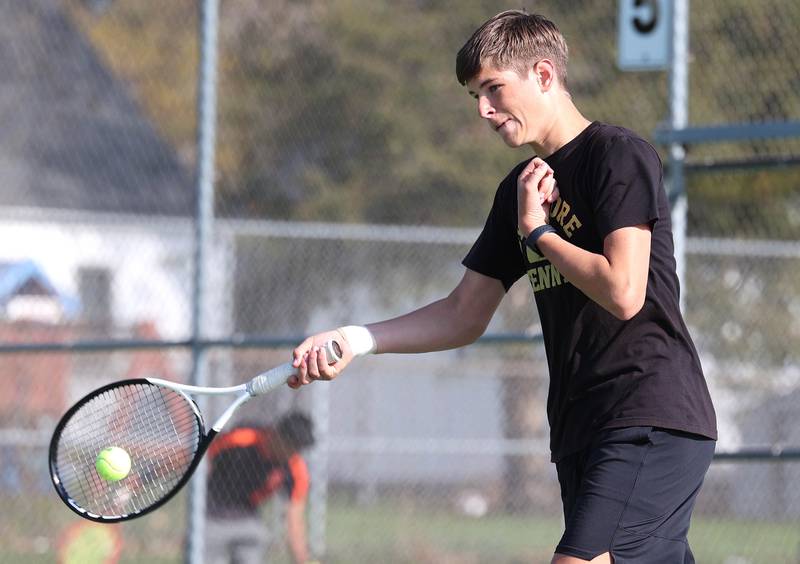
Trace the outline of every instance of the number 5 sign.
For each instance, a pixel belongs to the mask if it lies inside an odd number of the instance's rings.
[[[619,0],[618,27],[618,67],[623,70],[662,70],[667,68],[670,60],[672,29],[672,0]]]

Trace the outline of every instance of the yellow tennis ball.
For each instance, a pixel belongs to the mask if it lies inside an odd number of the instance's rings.
[[[131,460],[129,455],[123,448],[115,447],[108,447],[100,451],[96,459],[95,466],[99,476],[105,480],[110,481],[118,481],[124,478],[129,474],[131,467]]]

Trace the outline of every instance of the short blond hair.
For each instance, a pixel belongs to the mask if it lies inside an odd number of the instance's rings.
[[[536,63],[545,58],[549,59],[554,63],[556,75],[562,87],[566,90],[568,48],[563,36],[555,24],[543,16],[516,10],[510,10],[499,13],[480,26],[458,52],[456,60],[456,74],[459,82],[464,85],[479,73],[483,65],[487,62],[498,69],[511,69],[521,76],[525,76]]]

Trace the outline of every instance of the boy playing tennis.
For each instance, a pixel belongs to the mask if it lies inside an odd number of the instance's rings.
[[[333,380],[354,356],[375,352],[412,353],[455,348],[475,341],[484,331],[506,291],[524,274],[530,279],[540,317],[550,374],[547,410],[551,433],[551,454],[557,468],[565,516],[565,530],[551,562],[561,564],[580,562],[666,564],[695,562],[686,540],[694,502],[712,458],[716,439],[715,414],[696,351],[679,310],[679,294],[669,212],[658,154],[648,143],[629,130],[587,120],[574,105],[567,89],[567,47],[556,25],[541,16],[508,10],[483,23],[457,54],[457,78],[476,100],[479,114],[510,148],[529,144],[536,156],[517,165],[500,184],[483,230],[464,260],[465,275],[449,296],[403,316],[366,326],[348,326],[309,337],[293,351],[298,373],[289,382],[295,388],[317,379]],[[337,365],[329,366],[320,345],[333,337],[342,342],[345,356]]]

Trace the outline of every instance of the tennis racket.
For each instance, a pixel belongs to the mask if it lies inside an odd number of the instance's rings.
[[[49,448],[49,464],[52,481],[58,494],[70,509],[86,519],[107,523],[129,520],[153,511],[173,497],[191,477],[211,442],[238,409],[252,398],[262,395],[283,385],[298,370],[289,363],[285,363],[255,377],[247,383],[236,386],[215,388],[185,385],[155,378],[127,379],[104,386],[88,394],[68,410],[56,426]],[[130,458],[130,471],[119,480],[104,479],[94,465],[101,450],[113,446],[124,450]],[[234,400],[206,432],[199,406],[187,395],[236,395]],[[332,364],[341,359],[341,348],[334,340],[324,345],[328,360]]]

